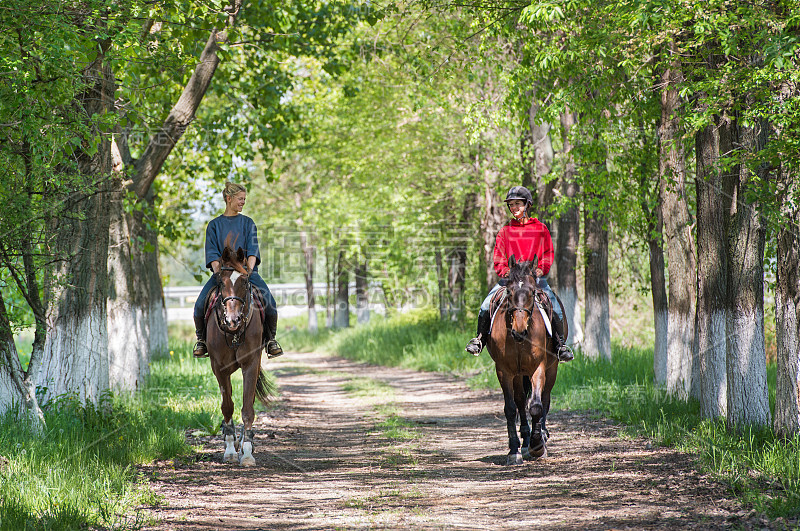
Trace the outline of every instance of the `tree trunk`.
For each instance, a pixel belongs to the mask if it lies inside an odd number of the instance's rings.
[[[300,231],[300,241],[305,263],[304,275],[306,290],[306,296],[308,312],[308,330],[311,332],[318,332],[318,322],[315,303],[314,282],[314,247],[309,245],[307,233],[302,228]]]
[[[800,185],[793,170],[782,167],[779,179],[780,194],[779,199],[781,224],[777,238],[776,318],[777,346],[777,378],[774,429],[777,434],[788,437],[800,432],[800,238],[795,230],[800,224]]]
[[[349,327],[349,273],[345,262],[344,251],[340,250],[338,256],[336,267],[336,301],[334,309],[333,324],[333,328],[345,328]]]
[[[726,253],[725,212],[730,204],[729,196],[723,192],[723,181],[719,164],[720,152],[729,152],[731,148],[729,126],[722,123],[717,116],[716,122],[699,131],[696,136],[697,176],[696,180],[697,206],[697,326],[699,375],[701,380],[700,392],[701,414],[709,419],[727,415],[726,348],[726,323],[727,257]]]
[[[439,259],[442,263],[436,266],[442,268],[442,274],[440,290],[443,294],[443,302],[444,314],[441,314],[442,319],[457,321],[464,310],[464,297],[466,277],[467,255],[467,247],[471,242],[468,229],[477,201],[477,194],[470,193],[465,196],[458,227],[448,226],[442,234],[442,241],[448,242],[445,248],[445,254],[443,259],[440,252]]]
[[[525,137],[524,155],[525,165],[529,169],[527,173],[530,177],[523,184],[535,192],[536,203],[532,215],[544,223],[548,228],[554,243],[558,240],[558,220],[551,212],[551,207],[554,201],[554,190],[558,182],[557,178],[550,176],[552,169],[554,154],[550,133],[551,123],[537,121],[538,105],[534,103],[529,107],[528,118],[528,131]],[[551,280],[551,288],[558,291],[558,261],[554,260],[548,276]]]
[[[99,143],[93,156],[85,152],[77,153],[77,170],[81,177],[93,185],[94,190],[87,194],[84,187],[62,197],[66,214],[50,221],[50,228],[54,236],[55,255],[63,258],[47,274],[45,291],[49,295],[46,319],[48,331],[42,368],[37,377],[37,385],[47,388],[47,396],[51,398],[62,394],[74,394],[82,401],[95,401],[109,389],[108,327],[107,314],[108,274],[107,264],[110,222],[110,178],[112,170],[110,136],[107,131],[98,130],[95,135]],[[76,99],[87,118],[113,111],[115,84],[101,48],[97,58],[83,71],[88,89]]]
[[[448,297],[447,303],[447,311],[449,319],[453,321],[457,321],[464,308],[464,299],[467,252],[464,245],[459,245],[456,249],[452,249],[449,254],[448,259],[447,293]]]
[[[365,259],[364,261],[356,266],[354,270],[356,295],[356,311],[358,324],[367,324],[370,319],[367,267],[367,263]]]
[[[121,183],[116,178],[117,192],[109,204],[111,219],[108,263],[110,283],[108,307],[110,386],[119,390],[136,390],[149,373],[149,362],[153,353],[168,350],[167,317],[158,265],[157,234],[148,228],[143,210],[126,213],[123,207],[123,195]],[[146,210],[153,211],[153,198],[148,196]]]
[[[334,296],[334,290],[331,267],[330,248],[326,247],[325,253],[326,275],[326,295],[325,299],[326,303],[326,328],[332,328],[334,321],[333,317],[332,304]]]
[[[41,433],[45,427],[44,416],[37,399],[35,380],[40,368],[44,355],[44,348],[47,336],[46,309],[41,297],[34,256],[34,246],[30,239],[22,238],[19,242],[19,250],[22,256],[23,271],[19,272],[14,266],[11,257],[5,255],[5,246],[0,246],[3,251],[2,262],[16,282],[20,292],[26,300],[34,316],[35,328],[32,350],[27,369],[23,371],[14,339],[12,329],[3,298],[0,291],[0,415],[16,407],[20,417],[28,417],[34,433]],[[30,203],[35,195],[32,158],[29,145],[25,143],[25,152],[23,156],[25,169],[25,186],[26,200]]]
[[[665,267],[663,247],[663,219],[660,189],[660,183],[656,183],[655,190],[650,190],[647,181],[647,175],[643,172],[640,178],[640,193],[642,209],[647,223],[647,241],[649,253],[649,263],[651,283],[651,293],[653,302],[655,339],[654,346],[654,358],[653,362],[655,381],[660,384],[666,383],[667,369],[668,302],[665,279]],[[655,204],[650,204],[649,198],[655,196]]]
[[[612,357],[610,339],[608,275],[608,230],[604,228],[605,218],[598,212],[591,212],[591,208],[586,208],[584,215],[584,236],[586,252],[585,279],[586,318],[585,335],[582,351],[585,356],[590,359],[597,359],[602,356],[610,361]]]
[[[484,239],[484,257],[486,265],[486,275],[487,289],[493,287],[499,279],[493,265],[493,253],[497,234],[505,222],[505,215],[504,206],[496,190],[499,177],[498,173],[491,167],[491,162],[488,157],[481,162],[480,155],[475,161],[476,169],[483,178],[484,188],[484,214],[481,220],[481,233]]]
[[[556,284],[559,296],[564,306],[564,312],[572,339],[571,344],[582,344],[584,340],[584,333],[581,324],[577,290],[577,254],[580,236],[580,212],[576,201],[579,191],[579,186],[576,181],[577,170],[572,151],[573,147],[570,135],[571,129],[576,125],[577,117],[575,113],[568,112],[561,115],[561,121],[563,138],[564,166],[564,174],[561,185],[562,196],[568,201],[570,206],[558,219],[558,233],[554,240],[555,256],[558,266],[554,275],[552,271],[547,276],[556,279]],[[570,344],[569,338],[564,339]]]
[[[658,131],[659,173],[663,211],[669,282],[668,286],[669,302],[666,385],[669,393],[683,399],[688,399],[692,388],[691,376],[694,357],[696,266],[690,216],[685,185],[686,175],[685,154],[677,112],[680,101],[677,86],[682,78],[673,44],[674,61],[662,76],[663,89],[661,95],[661,119]]]
[[[756,180],[745,163],[734,167],[735,172],[730,175],[732,186],[726,186],[726,191],[732,187],[730,209],[728,215],[727,247],[728,269],[726,327],[727,347],[727,384],[728,426],[740,428],[746,426],[767,426],[770,422],[769,394],[767,383],[766,358],[764,339],[764,318],[763,265],[766,229],[758,204],[749,201],[747,192]],[[757,154],[766,143],[766,124],[758,123],[753,127],[738,126],[738,142],[746,153]],[[767,166],[761,165],[759,177],[763,178]]]
[[[436,271],[438,294],[438,303],[440,318],[443,321],[449,317],[446,299],[447,297],[445,293],[446,285],[444,275],[442,255],[441,250],[437,248],[434,254]]]
[[[14,407],[18,408],[17,415],[28,419],[34,432],[42,433],[45,427],[45,421],[35,393],[36,389],[34,380],[30,372],[26,373],[22,368],[17,350],[3,297],[0,290],[0,415],[5,414]]]

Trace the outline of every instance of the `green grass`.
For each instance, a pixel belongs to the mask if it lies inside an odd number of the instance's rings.
[[[676,400],[654,383],[652,349],[614,344],[611,361],[591,361],[578,354],[573,362],[560,366],[552,400],[553,409],[583,410],[617,420],[625,425],[624,435],[647,437],[653,444],[674,447],[700,456],[704,469],[731,487],[746,505],[774,516],[800,516],[800,436],[781,440],[769,429],[735,432],[728,429],[723,421],[713,421],[701,418],[698,402]],[[341,356],[370,363],[455,374],[465,377],[471,386],[499,388],[493,364],[485,352],[477,358],[464,353],[464,345],[474,333],[471,322],[465,325],[440,322],[433,311],[417,311],[387,320],[376,320],[368,325],[334,332],[324,331],[311,336],[300,329],[294,330],[288,343],[298,350],[326,350]],[[772,407],[775,400],[775,365],[768,367],[768,382]]]
[[[141,392],[134,395],[107,395],[96,405],[81,405],[76,399],[62,398],[45,407],[46,429],[42,437],[34,436],[10,414],[0,420],[0,530],[66,529],[137,529],[148,523],[138,508],[161,503],[135,466],[157,460],[180,459],[193,453],[184,436],[186,428],[213,434],[221,422],[219,389],[206,360],[194,360],[191,355],[191,343],[172,341],[170,353],[151,362],[151,378]],[[241,376],[234,380],[236,408],[241,406]]]

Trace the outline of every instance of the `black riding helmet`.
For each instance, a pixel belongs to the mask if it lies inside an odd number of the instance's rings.
[[[509,201],[514,200],[522,200],[526,202],[526,205],[532,205],[532,194],[526,187],[522,186],[513,186],[509,191],[504,202],[508,203]]]

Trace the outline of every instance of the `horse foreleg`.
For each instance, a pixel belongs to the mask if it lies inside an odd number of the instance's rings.
[[[225,446],[225,450],[223,458],[223,462],[234,462],[238,461],[238,443],[235,436],[235,429],[232,419],[234,407],[232,396],[232,388],[229,374],[217,374],[218,381],[222,398],[221,410],[223,415],[223,420],[222,429]]]
[[[239,460],[240,464],[244,466],[252,466],[256,464],[253,454],[253,447],[254,433],[252,428],[255,418],[254,404],[256,384],[259,374],[260,367],[258,363],[253,363],[248,368],[243,367],[243,403],[241,412],[243,423],[241,435],[241,454]]]
[[[504,398],[504,413],[506,418],[509,443],[509,452],[507,458],[507,465],[514,465],[523,463],[522,455],[520,452],[520,440],[517,434],[516,426],[517,408],[514,397],[514,393],[513,376],[509,376],[498,370],[498,378],[500,382]]]

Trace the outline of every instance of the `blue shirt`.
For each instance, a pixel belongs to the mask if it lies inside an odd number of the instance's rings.
[[[240,246],[244,251],[246,257],[255,256],[256,262],[253,271],[257,272],[258,266],[261,262],[256,225],[252,219],[242,214],[230,217],[221,215],[211,220],[207,226],[205,242],[205,249],[206,267],[210,269],[212,262],[220,259],[225,246],[226,239],[230,237],[229,242],[235,252]]]

